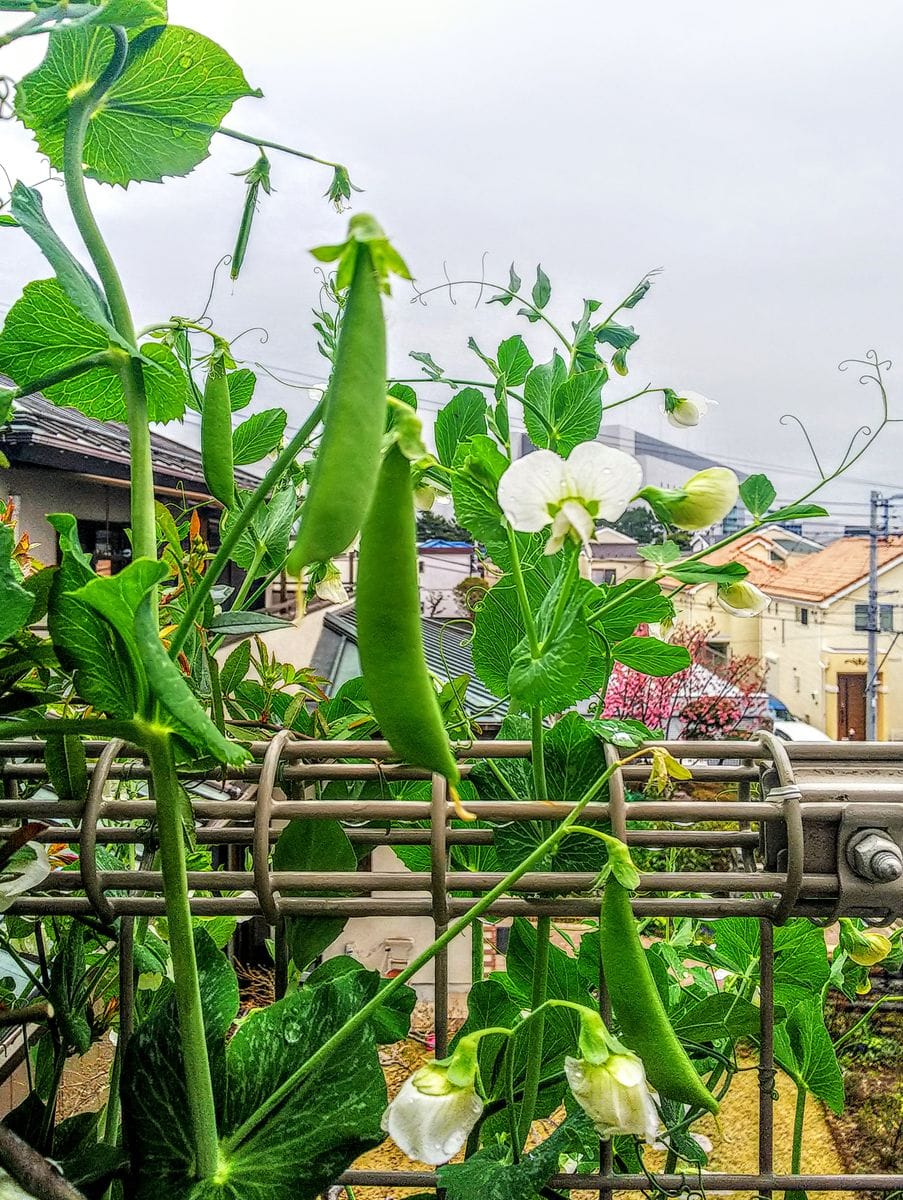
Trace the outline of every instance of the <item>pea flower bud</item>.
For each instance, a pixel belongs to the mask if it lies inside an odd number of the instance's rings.
[[[732,583],[718,585],[716,599],[722,609],[734,616],[743,617],[752,617],[760,615],[768,606],[771,601],[770,597],[754,585],[744,580],[740,580]]]
[[[477,1062],[476,1053],[477,1037],[464,1037],[449,1059],[429,1062],[406,1080],[383,1114],[382,1127],[409,1158],[430,1165],[437,1165],[448,1161],[460,1150],[483,1111],[484,1104],[476,1089]]]
[[[697,426],[710,407],[716,406],[717,402],[709,399],[697,392],[688,390],[678,393],[671,389],[665,389],[663,410],[670,424],[677,428],[689,428]]]
[[[648,502],[659,519],[670,526],[686,530],[698,530],[707,528],[720,522],[736,504],[739,496],[739,482],[734,472],[727,468],[713,467],[699,472],[686,481],[681,489],[644,488],[638,495]]]
[[[857,965],[868,967],[875,965],[887,958],[892,949],[892,943],[887,936],[873,929],[859,929],[850,918],[840,918],[840,946]]]
[[[572,1093],[601,1136],[611,1137],[617,1134],[631,1134],[643,1137],[650,1145],[655,1141],[660,1123],[658,1113],[641,1059],[625,1047],[610,1033],[599,1015],[589,1009],[580,1009],[581,1031],[579,1041],[579,1058],[566,1057],[565,1072]]]

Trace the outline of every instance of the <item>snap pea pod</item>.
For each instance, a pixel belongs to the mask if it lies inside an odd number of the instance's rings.
[[[650,1083],[662,1096],[716,1113],[720,1105],[705,1086],[672,1028],[648,964],[632,912],[629,891],[611,875],[605,885],[600,918],[600,945],[603,969],[613,1011],[620,1025],[621,1038],[642,1060]]]
[[[233,448],[230,395],[226,371],[224,348],[217,346],[211,358],[204,393],[201,416],[201,453],[204,476],[209,492],[227,508],[231,508],[235,502]]]
[[[395,442],[387,451],[379,471],[374,498],[361,533],[356,600],[359,652],[365,685],[379,728],[399,757],[414,766],[442,774],[449,780],[459,815],[463,815],[454,787],[460,775],[443,722],[437,698],[426,666],[423,647],[412,478],[409,461]]]
[[[379,283],[369,247],[363,243],[357,245],[355,263],[339,335],[333,372],[327,391],[324,431],[303,511],[298,537],[286,563],[289,573],[297,575],[308,563],[329,561],[347,549],[360,530],[373,497],[386,418],[386,338]]]

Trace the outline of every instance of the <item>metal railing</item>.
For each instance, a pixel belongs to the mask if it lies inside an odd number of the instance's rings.
[[[774,1170],[774,1052],[773,927],[793,914],[827,922],[844,913],[883,922],[903,914],[903,880],[867,880],[852,870],[844,845],[865,827],[885,832],[891,850],[903,844],[903,745],[782,742],[765,732],[746,742],[664,742],[673,756],[690,761],[694,777],[672,798],[633,798],[648,780],[649,763],[635,761],[615,769],[604,801],[587,806],[583,819],[604,822],[632,848],[688,850],[722,859],[728,851],[737,869],[653,871],[642,874],[636,916],[758,917],[761,941],[758,1170],[751,1174],[705,1174],[706,1188],[767,1194],[775,1190],[852,1191],[903,1189],[903,1175],[785,1175]],[[485,894],[504,877],[499,873],[450,870],[451,846],[492,844],[495,829],[455,826],[445,779],[395,764],[386,742],[304,741],[286,731],[253,746],[254,762],[217,782],[222,795],[214,799],[208,776],[184,772],[196,824],[197,843],[224,851],[227,869],[189,873],[192,911],[198,915],[262,915],[278,931],[285,916],[430,917],[437,936],[474,901],[452,893]],[[79,870],[54,871],[37,893],[17,897],[7,910],[28,915],[94,914],[107,924],[120,917],[122,1018],[130,1020],[132,918],[163,913],[162,874],[155,869],[99,869],[96,846],[132,844],[145,850],[142,865],[153,861],[154,813],[147,766],[139,751],[120,742],[85,742],[91,782],[84,806],[47,795],[42,742],[0,742],[4,798],[0,800],[0,839],[25,822],[38,823],[37,841],[78,846]],[[363,847],[429,845],[429,872],[293,872],[272,870],[271,849],[286,821],[299,818],[340,820],[351,842]],[[599,915],[593,873],[530,872],[487,912],[494,917],[586,918]],[[431,779],[430,799],[327,799],[319,795],[318,783]],[[561,821],[572,809],[571,802],[469,801],[468,808],[484,822]],[[614,1175],[607,1155],[600,1174],[556,1176],[552,1187],[612,1190],[648,1188],[646,1176]],[[445,1053],[449,1038],[449,966],[447,949],[436,954],[434,1020],[437,1057]],[[352,1170],[338,1182],[361,1186],[428,1187],[436,1184],[435,1173]],[[477,741],[460,755],[465,777],[481,759],[529,758],[529,743]],[[681,1187],[684,1177],[658,1177],[662,1187]],[[112,783],[141,780],[140,788],[116,789]],[[201,796],[192,791],[192,780],[208,783]],[[617,765],[618,753],[609,745],[608,762]]]

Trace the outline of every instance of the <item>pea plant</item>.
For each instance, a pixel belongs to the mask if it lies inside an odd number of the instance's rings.
[[[640,721],[601,715],[615,666],[662,679],[688,667],[688,650],[657,635],[674,618],[674,591],[711,582],[724,609],[751,617],[768,604],[739,563],[708,564],[710,549],[682,554],[675,536],[717,526],[742,498],[754,525],[824,515],[809,493],[781,505],[768,478],[712,467],[671,490],[645,486],[637,460],[596,440],[606,409],[658,395],[673,424],[695,426],[708,404],[698,393],[650,386],[608,403],[608,387],[626,374],[637,332],[624,321],[652,287],[647,277],[608,313],[592,298],[568,328],[550,316],[551,282],[540,267],[528,291],[514,269],[488,300],[555,337],[551,360],[536,363],[522,333],[511,333],[492,354],[469,342],[480,364],[476,381],[451,378],[427,352],[413,352],[419,379],[388,379],[382,296],[412,275],[374,217],[353,214],[344,239],[312,251],[327,276],[314,327],[331,372],[327,392],[291,438],[281,408],[233,420],[252,400],[256,379],[227,333],[205,319],[167,314],[139,329],[117,266],[91,207],[92,185],[155,182],[192,172],[217,136],[245,142],[256,157],[247,170],[230,276],[237,281],[281,156],[294,155],[332,171],[326,194],[341,210],[357,191],[345,166],[222,124],[236,100],[258,96],[231,57],[206,35],[167,23],[164,0],[0,0],[0,11],[22,16],[0,42],[47,36],[45,60],[15,86],[15,111],[64,191],[87,258],[84,262],[50,224],[39,187],[17,181],[0,207],[4,240],[32,239],[51,274],[24,287],[0,331],[1,419],[33,392],[99,420],[126,422],[131,445],[131,563],[115,576],[97,575],[68,513],[48,516],[59,538],[59,565],[40,567],[7,512],[0,524],[0,736],[44,739],[49,779],[59,800],[84,802],[89,784],[84,738],[120,739],[141,750],[150,768],[156,842],[142,857],[163,872],[165,919],[136,919],[129,928],[139,989],[133,998],[116,965],[123,919],[64,917],[42,922],[8,912],[1,924],[3,1023],[37,1019],[28,1099],[8,1117],[0,1158],[23,1195],[253,1200],[314,1198],[387,1133],[412,1158],[441,1167],[439,1180],[451,1200],[537,1195],[566,1159],[592,1170],[605,1137],[623,1169],[649,1171],[641,1143],[664,1143],[667,1169],[707,1161],[692,1125],[717,1107],[756,1036],[759,949],[755,922],[680,920],[645,950],[630,905],[641,876],[625,845],[582,813],[605,794],[614,769],[604,747],[651,762],[649,789],[663,794],[688,774]],[[491,846],[454,845],[451,865],[503,877],[390,981],[346,956],[317,960],[342,930],[342,918],[286,919],[293,974],[285,997],[239,1018],[239,985],[224,949],[235,922],[192,917],[188,873],[213,869],[209,851],[194,844],[188,794],[197,781],[249,761],[248,743],[284,731],[315,738],[387,738],[399,760],[447,779],[458,826],[471,822],[474,799],[568,799],[566,819],[498,826]],[[485,979],[477,953],[467,1019],[446,1058],[422,1066],[389,1103],[378,1048],[407,1036],[416,973],[533,869],[596,873],[601,913],[570,953],[552,943],[550,919],[515,921],[505,970]],[[530,760],[484,760],[463,778],[458,764],[479,724],[461,705],[463,678],[435,684],[423,655],[414,510],[444,494],[498,579],[474,605],[473,669],[506,711],[499,736],[530,742]],[[829,989],[852,994],[867,985],[867,967],[901,947],[850,921],[830,958],[820,929],[797,919],[776,931],[777,1057],[798,1095],[793,1165],[798,1169],[806,1096],[843,1106],[842,1080],[822,1015]],[[280,663],[260,637],[269,620],[253,607],[270,582],[287,570],[310,594],[341,595],[335,560],[359,538],[357,615],[362,676],[333,693],[311,670]],[[155,502],[150,424],[176,421],[198,411],[206,488],[222,509],[220,545],[208,546],[197,511]],[[665,533],[640,551],[652,568],[644,580],[599,587],[579,569],[597,523],[617,519],[632,502],[648,504]],[[290,821],[273,850],[276,870],[354,870],[357,852],[338,821]],[[29,826],[0,849],[0,898],[6,910],[55,870],[79,869],[70,846],[44,847]],[[58,1120],[58,1098],[66,1062],[119,1028],[105,1108]],[[880,392],[884,415],[821,480],[832,481],[861,456],[890,418],[878,358],[864,362]],[[432,454],[422,438],[415,386],[444,393]],[[100,869],[137,866],[131,845],[94,850]],[[532,1148],[533,1122],[564,1108],[556,1132]],[[430,783],[386,781],[377,795],[418,796]],[[256,489],[238,482],[236,467],[267,462]],[[511,431],[522,418],[534,450],[519,458]],[[611,1000],[611,1023],[599,1016],[601,971]],[[397,847],[403,862],[417,868],[423,847]],[[222,583],[228,566],[245,572],[236,590]]]

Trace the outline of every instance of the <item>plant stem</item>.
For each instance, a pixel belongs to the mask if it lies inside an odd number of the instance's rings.
[[[322,399],[280,454],[244,506],[229,522],[220,547],[208,567],[206,572],[193,591],[177,628],[170,642],[170,656],[175,657],[183,646],[195,620],[211,590],[227,565],[239,540],[271,490],[306,443],[322,417],[323,405]]]
[[[90,90],[71,105],[64,138],[64,178],[68,202],[77,227],[99,276],[116,330],[130,348],[136,351],[134,323],[120,275],[88,201],[83,172],[84,143],[88,124],[106,92],[122,71],[128,51],[128,39],[123,29],[112,26],[114,45],[110,62]],[[137,557],[156,558],[156,536],[153,471],[147,405],[142,366],[136,358],[130,358],[120,367],[119,374],[125,397],[131,456],[131,511],[133,548]]]
[[[535,795],[536,800],[548,800],[548,794],[545,767],[544,738],[544,731],[542,710],[540,706],[535,706],[530,709],[532,731],[531,736],[531,761]]]
[[[219,1160],[216,1114],[208,1056],[187,883],[180,791],[169,735],[148,731],[144,739],[154,785],[161,865],[187,1096],[193,1131],[196,1176],[202,1180],[215,1174]]]
[[[518,1126],[518,1143],[524,1147],[527,1143],[535,1111],[541,1073],[545,1018],[545,1011],[536,1015],[531,1025],[528,1035],[526,1068],[523,1099]],[[550,916],[537,917],[536,935],[536,948],[533,967],[531,998],[531,1010],[535,1012],[544,1004],[546,997],[550,948],[551,920]]]
[[[525,874],[542,861],[558,844],[586,807],[610,779],[614,772],[640,754],[628,756],[609,766],[576,803],[572,810],[549,835],[515,868],[460,917],[451,923],[441,935],[418,955],[398,974],[326,1041],[262,1103],[259,1107],[224,1143],[225,1152],[234,1151],[290,1097],[295,1094],[303,1081],[321,1067],[350,1036],[359,1029],[402,987],[476,919],[481,916]]]
[[[797,1093],[794,1122],[791,1161],[791,1174],[800,1174],[805,1111],[807,1095],[807,1089],[801,1083],[797,1083]]]

